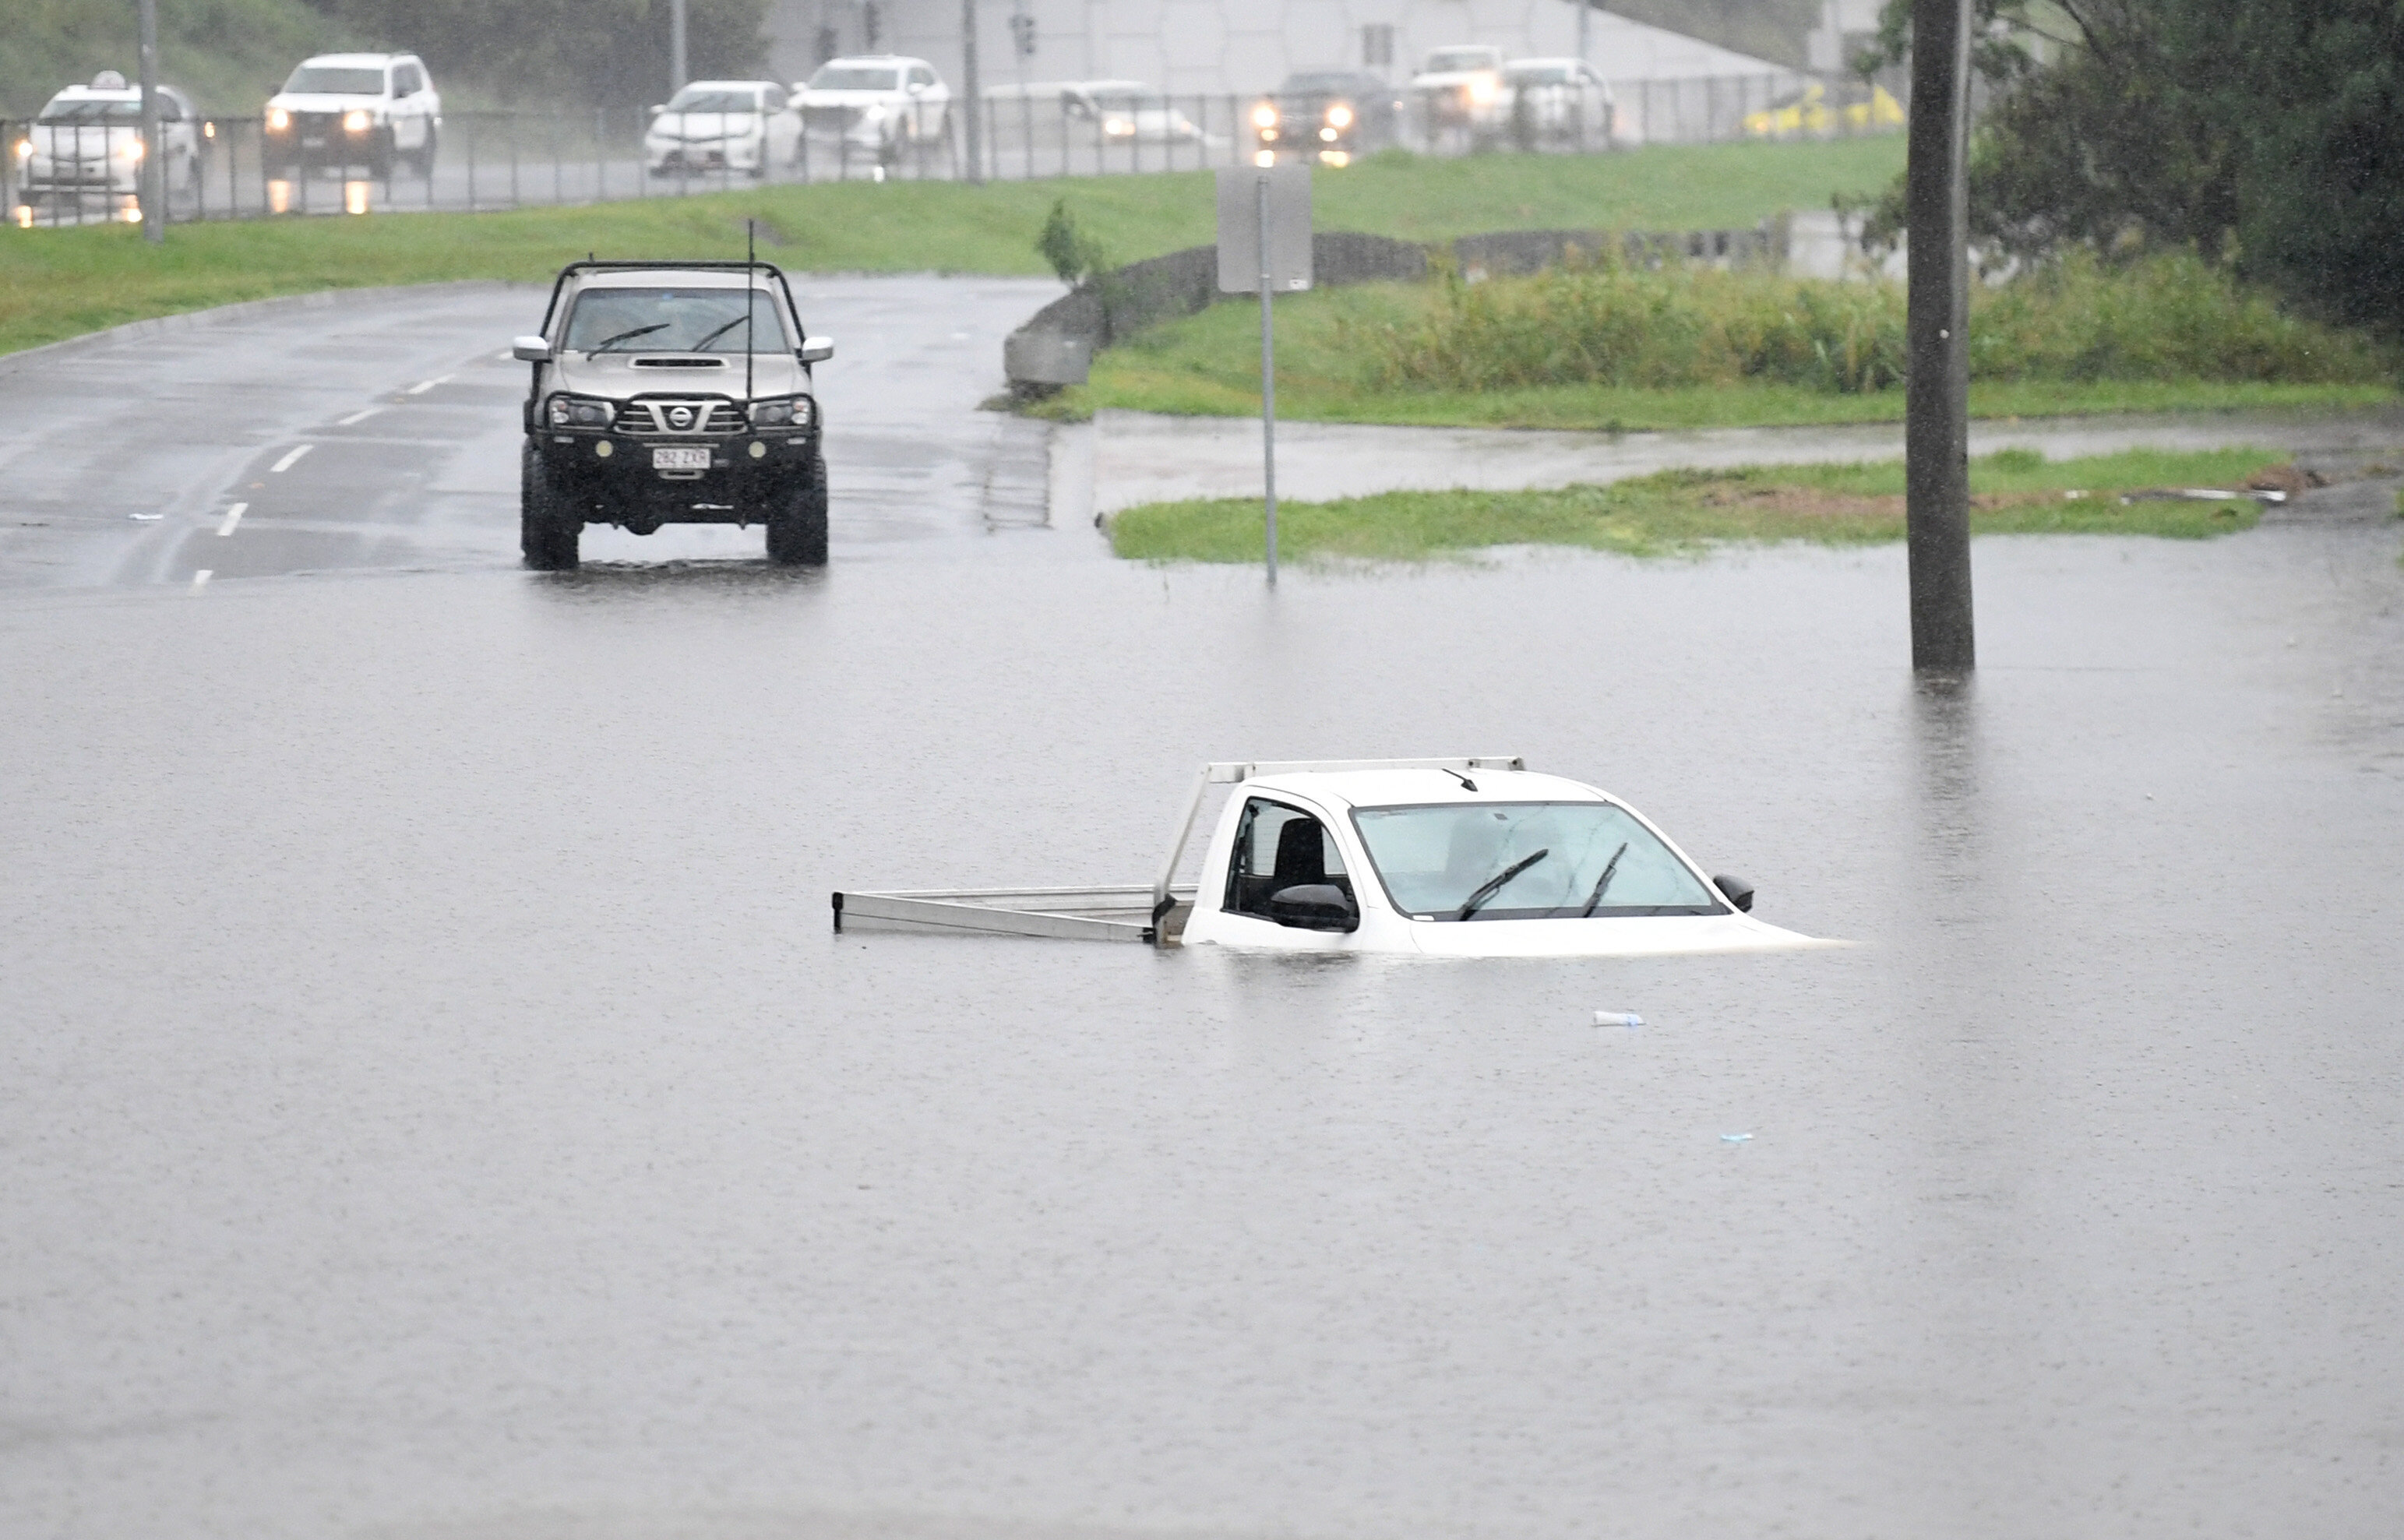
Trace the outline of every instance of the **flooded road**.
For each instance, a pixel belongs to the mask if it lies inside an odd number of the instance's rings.
[[[580,1540],[874,1536],[2389,1535],[2404,1505],[2404,1343],[2395,1301],[2404,1104],[2397,871],[2404,864],[2404,583],[2393,523],[2278,524],[2212,544],[2013,538],[1978,543],[1983,673],[1964,689],[1912,684],[1900,549],[1735,551],[1689,564],[1552,553],[1394,571],[1159,569],[1049,556],[1043,539],[935,540],[811,574],[709,563],[11,593],[1,603],[0,882],[0,1478],[7,1536]],[[1506,751],[1628,796],[1708,866],[1756,881],[1766,919],[1859,945],[1838,953],[1630,962],[1339,961],[829,931],[831,888],[1142,881],[1199,760]],[[1643,1029],[1593,1029],[1595,1008],[1641,1011]]]

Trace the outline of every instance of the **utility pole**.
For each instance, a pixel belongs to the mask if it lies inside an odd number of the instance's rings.
[[[983,185],[985,178],[982,102],[978,49],[976,0],[962,0],[963,89],[967,105],[965,147],[968,164],[967,180],[972,185]]]
[[[156,0],[138,0],[139,42],[138,52],[141,102],[142,162],[136,184],[146,242],[155,245],[163,243],[166,187],[159,108],[158,54]]]
[[[1967,672],[1975,667],[1967,463],[1967,296],[1965,157],[1970,0],[1912,0],[1912,52],[1907,175],[1908,277],[1907,533],[1913,667],[1923,671]]]
[[[1590,18],[1592,7],[1592,0],[1575,0],[1578,7],[1576,52],[1581,63],[1590,63]]]
[[[671,28],[671,96],[687,83],[689,77],[688,60],[688,0],[670,0]]]

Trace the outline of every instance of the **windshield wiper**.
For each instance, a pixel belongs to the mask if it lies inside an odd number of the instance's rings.
[[[1474,890],[1458,911],[1455,919],[1465,921],[1513,879],[1549,855],[1549,848],[1541,848],[1533,853],[1498,873]]]
[[[1590,917],[1599,905],[1621,859],[1628,847],[1628,842],[1623,842],[1603,869],[1579,917]]]
[[[708,344],[738,325],[743,325],[752,317],[747,315],[734,319],[706,334],[684,351],[698,353],[705,350]]]
[[[665,329],[670,323],[662,322],[630,329],[607,339],[588,352],[596,354],[606,351],[617,343],[624,342]]]

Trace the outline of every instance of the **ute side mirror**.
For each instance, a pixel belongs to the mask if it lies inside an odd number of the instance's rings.
[[[552,349],[546,339],[538,335],[523,335],[512,340],[511,356],[515,360],[539,364],[550,361],[552,356]]]
[[[796,355],[800,361],[806,364],[829,360],[834,356],[835,346],[833,339],[824,336],[805,336]]]
[[[1359,928],[1359,913],[1351,899],[1333,884],[1306,884],[1287,888],[1271,894],[1265,906],[1268,918],[1282,926],[1324,931],[1351,932]]]
[[[1754,905],[1755,891],[1754,887],[1740,877],[1726,875],[1717,875],[1712,877],[1713,885],[1739,912],[1750,913]]]

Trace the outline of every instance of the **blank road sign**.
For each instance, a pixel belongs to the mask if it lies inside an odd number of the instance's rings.
[[[1271,292],[1301,291],[1312,287],[1310,169],[1306,163],[1221,170],[1217,174],[1218,233],[1218,288],[1224,293],[1257,293],[1260,288],[1259,187],[1267,182],[1270,226],[1269,273]]]

